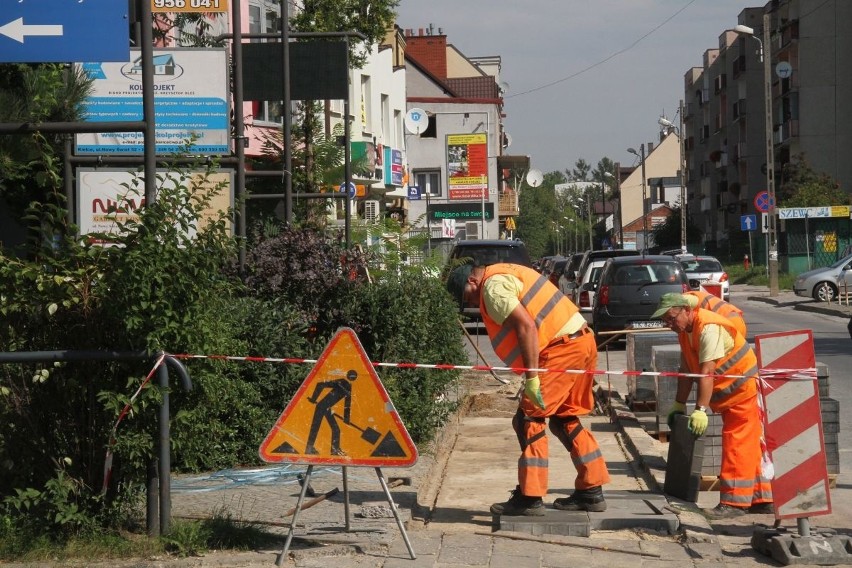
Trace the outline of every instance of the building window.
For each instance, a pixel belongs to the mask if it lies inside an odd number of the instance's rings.
[[[249,6],[249,33],[274,33],[279,31],[280,9],[280,2],[276,0],[252,0]],[[255,122],[264,122],[278,124],[283,123],[283,103],[279,101],[251,101],[252,113]],[[251,42],[261,42],[266,40],[254,37]]]
[[[419,187],[422,195],[428,195],[431,197],[442,197],[441,180],[441,174],[440,170],[421,170],[414,172],[415,185]]]

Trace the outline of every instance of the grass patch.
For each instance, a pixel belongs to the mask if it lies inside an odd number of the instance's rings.
[[[178,557],[197,556],[211,550],[223,550],[246,551],[271,547],[282,542],[281,535],[272,533],[256,523],[233,518],[229,515],[217,510],[210,519],[196,520],[172,520],[170,534],[151,539],[145,534],[125,532],[119,533],[83,534],[60,540],[44,535],[38,535],[8,526],[0,531],[0,561],[31,562],[45,561],[58,562],[78,560],[102,561],[113,559],[147,558],[166,555]]]
[[[769,282],[768,275],[764,266],[752,267],[747,271],[741,264],[731,264],[724,267],[732,284],[743,284],[769,287]],[[779,272],[779,289],[784,290],[792,290],[795,279],[795,275],[787,273]]]

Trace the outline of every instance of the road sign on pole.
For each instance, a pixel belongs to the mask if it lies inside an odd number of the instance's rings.
[[[349,184],[343,183],[339,186],[338,191],[341,193],[348,193],[348,197],[351,199],[355,198],[357,189],[356,185],[351,182]],[[348,192],[347,190],[348,187]]]
[[[763,191],[755,195],[754,201],[754,205],[756,210],[760,212],[769,212],[770,206],[774,206],[774,198],[770,198],[770,197],[767,191]]]
[[[115,0],[87,0],[83,2],[71,2],[67,0],[40,0],[21,2],[3,2],[3,11],[0,15],[0,62],[36,63],[41,62],[102,62],[127,61],[129,57],[128,3]]]
[[[741,215],[741,231],[755,231],[757,228],[757,224],[756,215],[752,214],[747,215]]]

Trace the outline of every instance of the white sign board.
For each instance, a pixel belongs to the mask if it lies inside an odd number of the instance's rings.
[[[222,48],[191,49],[187,48],[154,51],[154,106],[156,133],[156,149],[158,154],[171,154],[183,151],[191,139],[193,143],[188,153],[207,155],[229,154],[230,150],[229,101],[227,54]],[[82,66],[92,79],[92,95],[83,102],[83,119],[88,122],[143,121],[142,64],[140,50],[132,50],[129,61],[122,63],[87,63]],[[80,155],[105,154],[140,155],[144,153],[142,132],[119,132],[115,133],[85,133],[76,135],[75,154]]]
[[[94,233],[117,234],[119,229],[118,224],[138,220],[138,211],[144,204],[144,181],[132,172],[116,168],[78,168],[77,173],[77,222],[81,235]],[[210,174],[202,187],[204,171],[191,172],[191,178],[179,183],[186,187],[210,188],[218,186],[222,188],[204,212],[201,219],[202,228],[207,221],[216,219],[221,211],[226,211],[233,206],[233,170],[220,170]],[[158,170],[158,187],[162,187],[165,182],[175,187],[181,172]],[[98,244],[109,244],[107,239],[101,239]],[[195,235],[195,230],[190,230],[190,236]]]

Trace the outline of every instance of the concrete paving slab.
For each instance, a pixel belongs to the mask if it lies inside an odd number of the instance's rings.
[[[585,512],[563,511],[552,509],[546,509],[544,516],[531,517],[498,515],[493,515],[493,525],[496,530],[510,531],[538,536],[549,535],[580,536],[590,536],[590,514]]]

